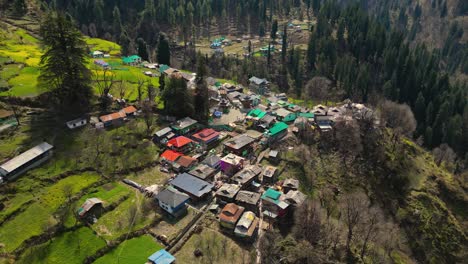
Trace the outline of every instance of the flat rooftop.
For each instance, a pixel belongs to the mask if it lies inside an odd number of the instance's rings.
[[[246,146],[254,142],[256,140],[244,134],[241,134],[231,139],[224,143],[224,145],[230,148],[238,150],[239,149],[241,149]]]
[[[53,146],[46,142],[44,142],[30,149],[1,165],[0,167],[8,173],[10,173],[15,170],[33,160],[39,156],[47,152],[53,148]]]

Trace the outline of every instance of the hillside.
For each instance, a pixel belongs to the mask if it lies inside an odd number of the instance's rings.
[[[0,84],[0,96],[11,96],[23,98],[33,98],[47,91],[47,89],[38,87],[37,79],[40,73],[39,64],[42,51],[39,41],[22,28],[16,27],[21,24],[16,21],[14,25],[0,22],[2,26],[0,29],[0,38],[2,45],[0,49],[0,73],[2,77]],[[122,65],[120,53],[120,46],[115,43],[101,39],[89,37],[85,39],[90,51],[99,50],[110,54],[111,58],[104,58],[103,60],[117,68],[112,74],[115,81],[124,81],[123,98],[133,102],[137,99],[137,92],[138,82],[142,80],[150,80],[143,72],[140,68]],[[94,65],[94,60],[89,58],[89,67],[97,77],[102,75],[104,70]],[[154,86],[159,86],[158,78],[152,78],[151,81]],[[96,94],[100,92],[96,80],[94,86]],[[115,93],[121,93],[116,90]]]
[[[468,83],[464,82],[467,33],[465,9],[457,0],[426,1],[361,1],[355,5],[347,1],[232,0],[220,1],[190,0],[80,1],[50,0],[1,2],[0,37],[0,264],[35,263],[141,263],[163,248],[179,263],[319,264],[324,263],[441,264],[464,263],[468,256],[468,144]],[[60,33],[52,36],[71,45],[57,45],[61,56],[58,65],[75,65],[70,55],[82,54],[83,61],[62,76],[82,70],[83,81],[51,87],[40,86],[41,56],[50,46],[39,40],[39,18],[50,9],[67,10],[70,17],[50,13],[49,21],[62,21],[70,42],[66,42]],[[68,114],[65,110],[76,107],[54,108],[67,98],[86,99],[90,106]],[[45,141],[53,147],[38,154],[21,154]],[[84,83],[90,96],[68,96]],[[35,155],[33,159],[11,171],[7,169]]]

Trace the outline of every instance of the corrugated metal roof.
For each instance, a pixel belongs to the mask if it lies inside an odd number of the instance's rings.
[[[197,197],[200,197],[207,193],[211,192],[212,188],[214,187],[213,184],[209,183],[198,178],[187,173],[182,173],[184,174],[179,174],[176,178],[171,181],[170,184],[184,191]]]
[[[148,260],[155,264],[169,264],[173,263],[176,259],[175,257],[170,254],[170,253],[163,249],[162,249],[152,254],[148,259]]]
[[[282,122],[277,122],[279,123],[275,123],[273,127],[269,130],[270,135],[275,135],[283,131],[288,128],[288,126],[287,124]]]
[[[53,148],[53,146],[46,142],[44,142],[28,150],[14,158],[8,161],[2,165],[0,167],[4,170],[9,173],[24,165],[29,162],[33,160],[39,156],[45,153]]]

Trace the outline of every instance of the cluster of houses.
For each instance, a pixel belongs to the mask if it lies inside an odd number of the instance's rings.
[[[248,130],[241,134],[233,132],[225,133],[217,131],[211,128],[204,128],[194,120],[187,117],[175,122],[171,125],[155,132],[153,138],[154,143],[160,145],[164,150],[160,156],[160,164],[168,170],[172,170],[175,174],[169,181],[166,187],[160,191],[155,197],[161,209],[173,217],[180,217],[186,214],[188,203],[195,204],[216,198],[216,205],[212,208],[219,217],[220,224],[226,232],[232,232],[236,236],[244,238],[250,238],[254,237],[258,228],[261,216],[269,219],[273,222],[285,216],[296,206],[301,204],[305,199],[305,195],[298,191],[299,181],[291,179],[278,182],[278,168],[271,165],[265,166],[253,163],[251,158],[261,146],[264,134],[254,130]],[[271,164],[277,164],[279,160],[279,151],[273,150],[267,153]],[[279,121],[272,130],[272,134],[286,130],[289,126]],[[218,155],[214,154],[203,155],[199,153],[213,153],[209,150],[219,147],[223,148]],[[221,140],[222,133],[226,139]],[[264,204],[260,211],[260,203]]]

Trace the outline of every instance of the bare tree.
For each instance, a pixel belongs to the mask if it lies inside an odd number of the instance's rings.
[[[354,193],[352,194],[344,195],[341,200],[341,214],[344,218],[344,220],[347,230],[346,249],[348,258],[352,257],[351,246],[352,241],[353,241],[356,229],[361,222],[362,224],[363,213],[368,207],[369,203],[367,198],[365,194],[361,193]]]
[[[375,241],[376,237],[379,233],[380,226],[382,217],[382,212],[378,208],[374,207],[369,207],[364,212],[363,221],[360,230],[361,235],[363,240],[360,255],[361,260],[364,261],[364,258],[367,252],[368,246],[369,243]]]
[[[439,146],[432,151],[435,161],[438,166],[440,166],[443,161],[446,165],[449,165],[453,163],[457,157],[456,154],[451,147],[444,143]]]
[[[391,101],[385,100],[381,105],[381,115],[382,123],[388,127],[393,129],[393,135],[392,139],[393,145],[393,150],[395,150],[396,145],[401,135],[411,137],[416,129],[417,123],[413,113],[410,107],[406,104],[399,104]]]
[[[148,135],[151,133],[151,129],[154,122],[154,115],[152,109],[152,103],[149,101],[145,101],[142,106],[142,110],[143,116],[146,126],[146,134]]]
[[[142,101],[143,93],[143,88],[145,84],[145,80],[140,76],[138,76],[137,83],[137,95],[139,104],[141,105]]]
[[[295,237],[299,240],[303,239],[309,242],[310,244],[315,245],[319,242],[321,235],[322,228],[321,221],[321,208],[319,203],[310,200],[306,200],[294,213],[295,223],[293,230]]]
[[[346,119],[341,121],[340,121],[335,124],[334,135],[336,142],[337,147],[343,158],[343,164],[346,169],[347,166],[347,160],[351,158],[352,159],[361,153],[363,147],[361,142],[360,129],[359,125],[355,119]]]
[[[111,69],[105,68],[104,69],[97,67],[93,70],[93,80],[97,87],[99,92],[100,96],[101,105],[104,110],[109,106],[110,102],[110,100],[109,95],[113,87],[115,80],[114,82],[115,75],[109,70]]]
[[[118,83],[117,87],[119,92],[119,95],[120,99],[124,99],[126,94],[127,89],[126,82],[124,80],[120,80]]]
[[[330,97],[330,91],[331,81],[325,77],[315,77],[308,81],[304,88],[302,95],[303,99],[307,100],[314,99],[320,101],[328,101]]]

